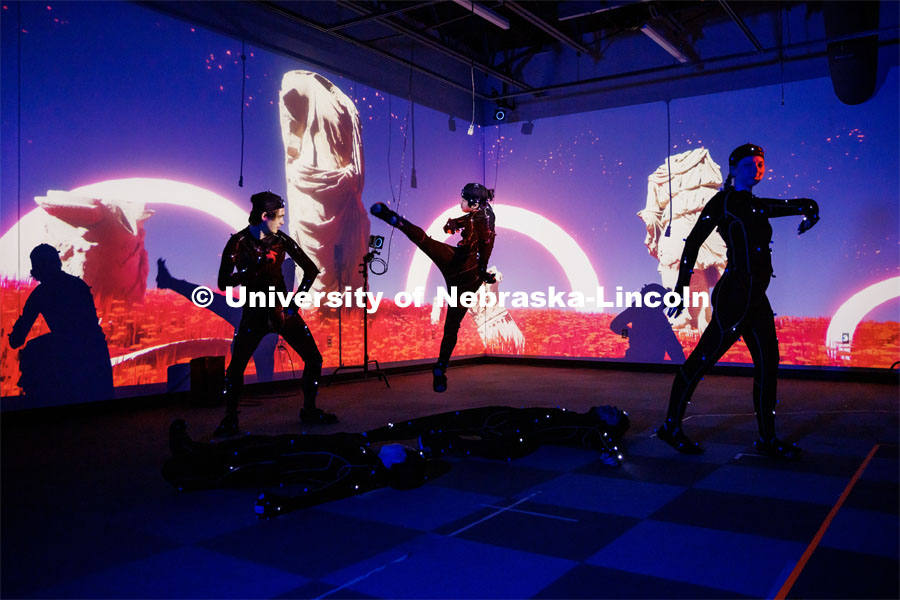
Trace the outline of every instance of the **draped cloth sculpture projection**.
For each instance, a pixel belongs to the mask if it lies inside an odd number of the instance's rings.
[[[355,288],[362,286],[362,275],[358,273],[358,265],[367,251],[370,222],[361,201],[364,178],[364,163],[359,115],[353,102],[330,81],[316,73],[298,70],[286,73],[283,77],[280,98],[281,131],[285,149],[289,229],[290,235],[322,271],[311,291],[334,291],[348,285]]]
[[[36,197],[35,202],[51,217],[44,221],[44,238],[59,251],[64,271],[82,279],[89,285],[94,295],[102,301],[115,298],[133,302],[143,301],[149,268],[147,251],[144,246],[145,231],[143,222],[153,214],[143,202],[112,198],[89,198],[69,192],[52,190],[42,197]]]
[[[663,286],[670,289],[675,285],[678,275],[679,262],[684,245],[684,240],[693,228],[706,204],[722,185],[722,177],[719,165],[714,162],[708,150],[703,147],[670,156],[672,181],[671,190],[673,206],[670,237],[665,236],[670,214],[669,201],[669,166],[665,160],[657,170],[648,177],[648,187],[646,207],[636,214],[645,222],[647,233],[644,242],[650,254],[659,261],[658,269]],[[702,291],[710,293],[726,266],[726,247],[718,233],[714,232],[701,247],[690,284],[691,293]],[[673,328],[694,331],[703,331],[710,320],[711,309],[692,306],[673,321]]]
[[[467,310],[475,322],[476,328],[486,351],[495,353],[516,354],[523,354],[525,347],[525,336],[504,305],[483,306],[478,302]],[[499,293],[499,285],[504,276],[493,266],[487,270],[497,278],[494,284],[482,283],[482,288],[488,293],[493,293],[496,298]],[[440,305],[436,304],[432,307],[431,320],[432,326],[440,322],[442,309]]]

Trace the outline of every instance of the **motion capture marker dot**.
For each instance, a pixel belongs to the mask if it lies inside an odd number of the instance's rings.
[[[359,489],[359,486],[358,485],[354,485],[354,489],[357,490]]]
[[[238,454],[238,453],[236,450],[234,453],[234,456],[237,456]]]
[[[457,411],[456,410],[455,415],[459,415],[459,411]]]
[[[624,459],[623,458],[623,455],[620,454],[616,457],[620,460]]]
[[[519,441],[520,443],[523,442],[523,438],[519,438]]]
[[[303,491],[304,493],[308,492],[308,488],[304,488]]]
[[[392,423],[388,423],[388,427],[390,428],[393,428],[394,426],[394,424]]]

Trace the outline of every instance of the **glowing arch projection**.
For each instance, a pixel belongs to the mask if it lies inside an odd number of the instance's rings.
[[[894,277],[872,285],[858,292],[845,301],[833,316],[829,324],[826,335],[826,348],[830,357],[848,359],[850,354],[853,336],[856,328],[865,315],[878,306],[892,299],[900,297],[900,277]]]
[[[548,219],[538,214],[522,208],[498,204],[493,207],[496,217],[497,227],[513,230],[529,237],[538,243],[548,251],[562,268],[570,285],[571,291],[581,292],[587,297],[595,297],[599,283],[598,277],[588,257],[575,240],[560,227]],[[425,287],[432,262],[422,251],[417,249],[412,260],[406,283],[406,290],[412,292],[417,287]],[[454,205],[436,218],[426,230],[427,235],[438,241],[444,241],[450,237],[441,229],[447,220],[459,212],[458,205]]]
[[[69,193],[76,196],[120,200],[148,205],[170,204],[198,210],[220,220],[234,231],[242,229],[246,224],[247,213],[230,200],[210,191],[191,184],[172,180],[148,178],[127,178],[100,182],[72,189]],[[21,279],[28,276],[31,266],[28,252],[19,252],[20,248],[32,248],[45,241],[46,224],[55,217],[50,216],[40,208],[36,208],[25,215],[0,238],[0,276]],[[20,264],[16,264],[18,255]]]

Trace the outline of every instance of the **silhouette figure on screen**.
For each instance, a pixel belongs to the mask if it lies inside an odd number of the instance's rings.
[[[27,299],[22,314],[15,323],[9,335],[9,344],[14,349],[23,345],[38,315],[42,314],[51,332],[31,340],[19,353],[21,376],[19,383],[26,397],[39,401],[56,399],[61,393],[66,394],[71,403],[110,399],[114,394],[111,362],[106,339],[99,324],[96,309],[90,287],[79,278],[64,272],[58,250],[47,244],[40,244],[33,249],[30,255],[32,265],[31,276],[40,282]]]
[[[252,355],[256,367],[257,381],[266,382],[272,381],[274,373],[274,356],[279,340],[279,335],[275,333],[265,335]],[[167,267],[164,259],[160,258],[156,260],[158,270],[156,278],[157,288],[162,289],[169,289],[190,300],[194,291],[200,285],[173,277]],[[241,320],[242,308],[229,306],[224,296],[214,293],[212,303],[206,308],[225,320],[237,330]],[[234,346],[232,342],[232,355],[234,350]]]
[[[630,344],[623,358],[635,362],[663,362],[667,353],[671,361],[684,362],[684,354],[680,343],[665,315],[665,307],[662,303],[662,298],[669,291],[660,284],[650,283],[641,288],[641,297],[646,298],[647,293],[654,292],[658,295],[659,307],[645,306],[630,306],[614,318],[609,327],[615,333],[627,338]]]
[[[813,199],[787,200],[756,198],[751,191],[765,173],[764,150],[757,145],[746,144],[735,149],[729,157],[730,173],[724,189],[710,200],[685,242],[675,291],[679,293],[688,285],[699,248],[715,227],[727,245],[727,268],[711,294],[713,312],[710,323],[693,351],[678,371],[672,389],[665,423],[657,429],[657,436],[682,453],[697,454],[703,450],[682,431],[682,420],[691,396],[703,375],[742,336],[754,362],[753,401],[760,435],[755,447],[760,454],[787,459],[799,458],[800,450],[796,445],[786,445],[775,436],[776,381],[779,356],[773,312],[765,293],[773,272],[769,244],[773,232],[768,218],[803,215],[798,231],[801,235],[819,221],[819,207]],[[669,316],[677,316],[684,309],[680,306],[669,309]]]
[[[276,292],[286,293],[286,285],[281,268],[287,253],[303,271],[303,278],[297,292],[308,292],[319,270],[294,240],[279,230],[284,221],[284,201],[280,196],[267,191],[253,195],[248,227],[231,236],[223,251],[218,277],[218,287],[224,292],[228,286],[244,285],[248,296],[254,292],[263,292],[267,298],[271,287]],[[309,329],[296,308],[248,306],[243,307],[241,320],[236,330],[231,360],[226,370],[225,384],[226,414],[215,432],[216,437],[238,434],[238,407],[245,369],[252,355],[265,335],[278,332],[305,362],[301,384],[305,401],[299,415],[304,424],[337,424],[337,417],[316,407],[316,399],[322,364],[322,357]]]
[[[447,454],[466,455],[470,454],[497,459],[510,459],[527,455],[543,444],[562,445],[599,451],[602,462],[618,467],[620,456],[616,445],[629,427],[628,415],[612,406],[596,406],[582,414],[557,408],[514,408],[494,406],[442,413],[387,426],[363,433],[340,433],[329,435],[288,435],[272,436],[250,435],[217,443],[201,443],[190,440],[183,420],[177,420],[170,425],[169,440],[172,456],[163,466],[163,477],[173,485],[183,490],[223,487],[278,486],[277,492],[267,491],[259,496],[255,511],[261,516],[270,516],[387,486],[404,489],[415,487],[450,467],[438,458]]]
[[[493,191],[478,183],[469,183],[462,189],[460,206],[465,215],[448,220],[443,229],[447,233],[461,232],[461,239],[456,247],[432,239],[419,227],[411,223],[382,203],[373,204],[370,211],[374,216],[399,229],[434,262],[443,276],[448,289],[456,286],[458,295],[478,290],[482,283],[496,283],[495,275],[486,271],[495,240],[495,216],[490,203],[493,199]],[[448,307],[438,361],[433,369],[433,388],[435,392],[445,392],[448,386],[446,373],[452,352],[457,342],[458,330],[468,309],[460,304]]]

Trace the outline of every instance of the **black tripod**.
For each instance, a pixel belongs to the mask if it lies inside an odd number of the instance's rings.
[[[330,386],[334,378],[341,369],[362,369],[362,380],[368,379],[370,374],[385,382],[387,387],[391,387],[385,373],[381,371],[377,360],[373,359],[369,359],[368,350],[368,294],[366,298],[363,314],[364,344],[364,363],[360,365],[346,365],[340,364],[331,375],[326,386]],[[359,264],[361,274],[363,275],[364,283],[363,288],[364,292],[369,292],[368,277],[369,267],[379,252],[373,248],[363,257],[363,263]],[[369,363],[374,363],[375,369],[369,369]]]

